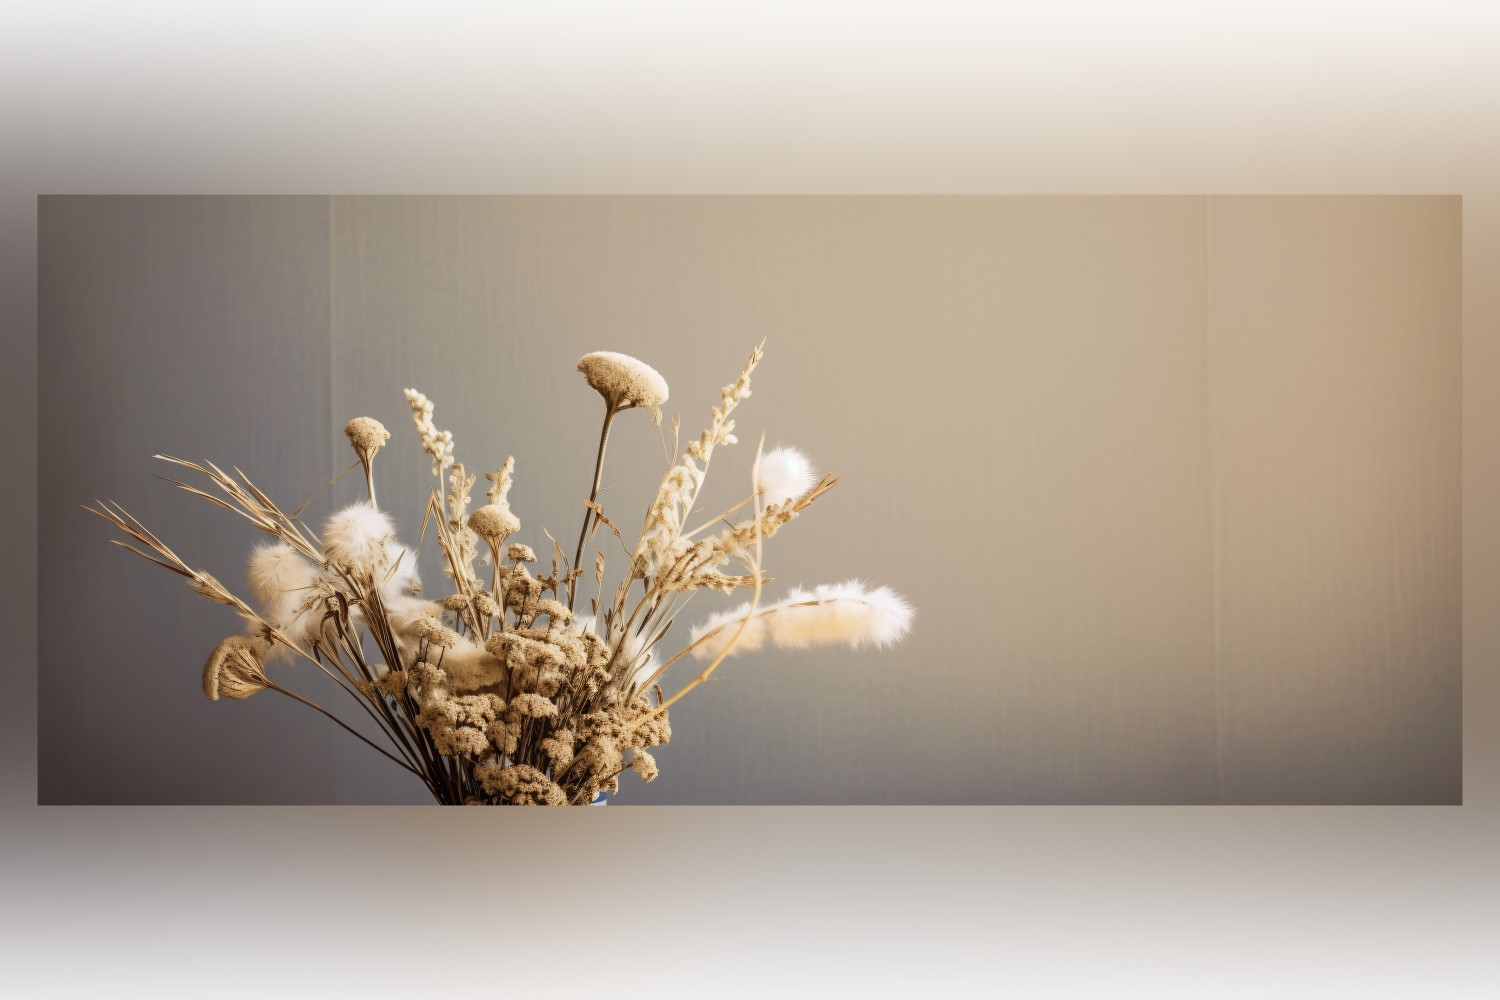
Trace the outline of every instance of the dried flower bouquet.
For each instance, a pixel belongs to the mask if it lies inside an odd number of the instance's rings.
[[[367,499],[332,514],[319,537],[300,518],[309,502],[287,513],[240,472],[157,455],[206,477],[222,497],[171,478],[172,484],[243,517],[275,539],[253,551],[247,576],[256,604],[243,600],[206,572],[193,568],[116,503],[88,509],[114,524],[135,543],[115,542],[185,578],[196,593],[237,610],[249,628],[218,643],[203,670],[206,697],[243,699],[270,689],[318,711],[422,781],[437,802],[447,804],[589,804],[614,791],[627,768],[649,783],[659,772],[649,749],[670,740],[669,708],[711,676],[729,654],[770,644],[794,648],[820,643],[885,646],[905,635],[913,612],[897,593],[852,582],[793,591],[775,604],[762,604],[762,544],[833,486],[837,476],[818,476],[794,448],[757,453],[749,497],[691,530],[686,526],[716,447],[734,443],[732,412],[748,396],[759,347],[713,409],[710,424],[665,474],[613,596],[603,603],[606,556],[597,548],[586,575],[584,554],[599,528],[621,537],[599,502],[606,448],[614,419],[627,409],[646,409],[657,425],[669,386],[652,367],[625,355],[602,351],[582,357],[577,368],[606,402],[591,488],[571,561],[553,536],[549,571],[542,576],[534,548],[515,539],[522,526],[508,504],[515,462],[509,457],[487,479],[486,503],[470,510],[475,477],[454,460],[452,433],[436,428],[432,401],[414,389],[405,394],[438,485],[427,500],[421,535],[432,525],[452,592],[434,602],[423,598],[414,552],[398,543],[392,520],[376,506],[375,458],[391,435],[372,417],[356,417],[344,429],[364,472]],[[267,666],[279,656],[309,663],[335,682],[383,739],[378,742],[334,712],[273,680]],[[703,589],[727,593],[748,589],[750,601],[699,623],[682,649],[665,658],[657,652],[690,596]],[[669,667],[690,653],[704,666],[669,697],[659,684]],[[586,616],[574,610],[585,574],[597,589]]]

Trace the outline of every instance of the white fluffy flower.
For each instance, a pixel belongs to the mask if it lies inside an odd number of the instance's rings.
[[[767,506],[779,504],[803,496],[815,483],[815,472],[809,459],[793,447],[778,447],[762,454],[758,469],[758,478],[763,494],[763,503]]]
[[[332,514],[326,523],[324,537],[324,553],[330,563],[366,573],[373,572],[384,558],[386,541],[394,537],[394,526],[388,515],[361,501]]]
[[[289,626],[297,612],[311,598],[311,591],[317,582],[318,570],[286,542],[276,542],[255,548],[249,563],[248,581],[261,607],[266,620],[278,626]]]
[[[380,585],[382,595],[388,599],[413,594],[420,586],[417,574],[415,553],[402,547],[396,539],[394,526],[387,514],[362,501],[334,513],[326,523],[323,539],[325,556],[331,564],[346,567],[359,574],[372,576]]]
[[[821,585],[810,591],[796,587],[781,601],[757,609],[731,653],[760,649],[768,641],[781,648],[803,648],[814,645],[843,644],[856,649],[866,645],[885,647],[902,639],[910,629],[914,611],[906,600],[886,586],[870,591],[856,579],[842,583]],[[691,631],[692,642],[707,637],[693,652],[701,661],[715,657],[731,642],[751,607],[747,602],[734,609],[714,615]]]

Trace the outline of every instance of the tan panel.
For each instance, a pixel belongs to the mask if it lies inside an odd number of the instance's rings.
[[[1210,340],[1217,399],[1221,703],[1225,798],[1237,802],[1457,802],[1460,797],[1460,204],[1457,198],[1215,198],[1210,206]]]

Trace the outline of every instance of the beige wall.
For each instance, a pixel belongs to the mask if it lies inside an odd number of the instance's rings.
[[[681,705],[656,784],[627,783],[622,802],[1451,802],[1459,799],[1459,200],[1450,198],[588,198],[216,200],[48,199],[42,204],[43,419],[74,413],[107,385],[124,410],[98,439],[62,426],[43,489],[74,503],[72,464],[90,447],[112,456],[84,494],[140,496],[138,515],[231,559],[251,540],[223,534],[224,521],[141,484],[152,470],[136,457],[171,448],[259,469],[284,458],[342,469],[337,430],[352,415],[377,415],[396,432],[380,491],[414,536],[427,474],[405,416],[400,389],[414,384],[432,396],[464,459],[483,471],[516,454],[515,506],[537,547],[575,532],[599,413],[572,365],[587,350],[635,353],[664,372],[686,434],[695,434],[750,346],[766,337],[768,352],[740,421],[742,446],[715,459],[704,508],[741,497],[755,439],[798,444],[844,482],[767,548],[776,587],[854,575],[895,585],[920,609],[910,641],[881,655],[824,652],[746,656]],[[146,736],[120,738],[156,775],[136,796],[148,801],[406,799],[412,792],[372,754],[340,751],[337,775],[230,762],[213,790],[182,781],[171,755],[133,750]],[[45,723],[96,690],[43,644],[43,800],[116,801]],[[612,440],[605,507],[622,527],[634,526],[665,461],[661,437],[644,419],[622,422]],[[214,613],[111,552],[68,514],[43,516],[43,530],[103,566],[88,588],[129,587],[181,621]],[[210,705],[184,700],[176,714],[188,728],[258,712],[256,731],[308,748],[347,739],[279,704]],[[191,693],[202,651],[172,627],[138,640],[139,667]],[[236,363],[233,410],[171,388],[219,371],[218,350]],[[210,746],[243,755],[253,733],[203,729]],[[688,620],[718,606],[699,597]]]

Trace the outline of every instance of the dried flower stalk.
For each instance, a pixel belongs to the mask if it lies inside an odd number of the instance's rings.
[[[763,543],[835,485],[836,476],[816,477],[810,462],[794,448],[757,449],[748,498],[692,531],[686,525],[717,447],[735,443],[732,411],[750,395],[750,379],[764,352],[757,346],[736,380],[724,387],[706,428],[662,478],[611,603],[585,616],[573,610],[585,547],[599,526],[625,541],[598,501],[613,418],[628,408],[647,408],[656,424],[669,387],[656,370],[628,356],[603,351],[583,357],[577,368],[606,403],[593,477],[572,562],[553,538],[550,572],[538,577],[536,549],[515,539],[523,527],[508,505],[516,466],[510,456],[490,475],[485,504],[470,510],[475,479],[454,456],[453,434],[436,428],[433,402],[416,389],[405,390],[415,428],[438,484],[427,498],[421,535],[430,520],[452,591],[435,601],[424,599],[414,551],[400,544],[393,520],[377,506],[373,462],[391,435],[375,418],[357,417],[343,428],[366,478],[366,498],[330,513],[319,536],[302,522],[301,513],[342,474],[289,514],[239,471],[156,456],[207,478],[206,489],[168,478],[175,486],[247,520],[270,539],[251,553],[248,575],[253,605],[206,571],[191,566],[118,504],[88,508],[128,537],[115,543],[184,578],[197,594],[234,609],[246,628],[220,642],[204,665],[203,688],[208,699],[241,700],[269,690],[312,708],[419,778],[440,804],[581,805],[618,790],[623,771],[652,782],[660,769],[650,750],[671,740],[669,709],[708,680],[730,654],[772,644],[788,649],[823,642],[880,646],[897,640],[910,628],[911,608],[885,587],[871,592],[856,583],[794,591],[777,603],[761,606]],[[324,672],[379,731],[384,746],[354,728],[341,715],[297,693],[268,675],[279,656]],[[750,602],[698,625],[686,646],[665,659],[656,652],[691,596],[701,591],[727,592],[751,590]],[[669,697],[659,684],[671,667],[689,653],[710,662]],[[490,569],[484,582],[473,570],[482,540]],[[604,585],[606,556],[596,549],[594,584]],[[727,519],[749,504],[753,516],[736,524]]]

